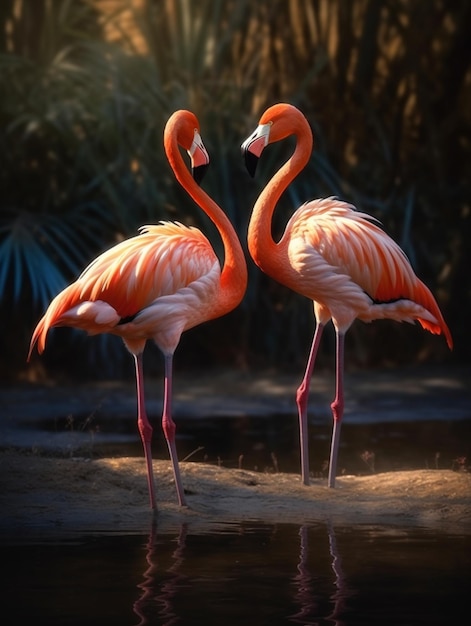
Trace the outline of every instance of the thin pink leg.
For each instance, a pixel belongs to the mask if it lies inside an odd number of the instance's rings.
[[[178,499],[180,506],[186,506],[186,501],[183,488],[175,442],[175,437],[176,427],[172,417],[172,379],[173,355],[165,355],[165,375],[164,402],[162,420],[162,426],[167,443],[173,468],[175,483]]]
[[[328,487],[335,488],[335,483],[336,473],[338,452],[340,436],[341,422],[344,410],[344,393],[343,389],[344,385],[343,381],[344,373],[344,353],[345,333],[341,333],[337,331],[336,353],[336,396],[331,405],[333,420],[333,429],[328,480]]]
[[[153,430],[148,420],[145,405],[142,352],[138,355],[134,355],[135,361],[138,410],[138,427],[143,445],[147,470],[147,476],[151,509],[157,509],[155,494],[151,447],[152,435]]]
[[[304,376],[302,381],[297,390],[296,397],[296,401],[298,406],[300,441],[301,463],[301,475],[303,484],[309,485],[309,462],[308,439],[308,433],[307,414],[309,391],[310,382],[324,326],[319,322],[316,327]]]

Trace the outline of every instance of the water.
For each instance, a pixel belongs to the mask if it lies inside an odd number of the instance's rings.
[[[398,470],[423,469],[460,469],[460,464],[471,465],[471,418],[452,421],[429,421],[359,424],[343,423],[337,472],[359,475]],[[203,419],[191,419],[179,418],[177,426],[177,446],[180,459],[189,458],[193,461],[220,464],[226,467],[259,471],[300,473],[299,438],[297,416],[272,415],[256,418],[247,416]],[[106,433],[100,432],[88,453],[94,456],[133,456],[142,457],[142,445],[138,436],[135,420],[127,420],[128,435],[122,442],[107,441]],[[315,477],[326,477],[327,473],[332,426],[330,422],[309,426],[310,473]],[[155,426],[153,448],[153,456],[157,459],[168,458],[167,447],[156,418],[153,422]]]
[[[183,525],[170,534],[160,534],[158,526],[149,529],[149,534],[68,536],[58,533],[56,537],[36,535],[9,540],[2,548],[4,574],[2,612],[15,622],[67,626],[170,624],[220,626],[301,624],[306,625],[447,625],[457,613],[465,616],[471,560],[469,536],[442,533],[418,528],[411,529],[388,526],[334,526],[328,523],[303,526],[282,523],[275,525],[247,522],[227,525],[209,534],[193,534],[191,524]]]

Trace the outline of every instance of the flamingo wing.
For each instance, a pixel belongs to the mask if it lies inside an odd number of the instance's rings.
[[[406,321],[418,320],[424,328],[433,333],[444,333],[450,346],[451,337],[435,299],[428,288],[415,274],[405,254],[396,242],[384,232],[377,220],[366,214],[358,211],[351,205],[332,197],[313,201],[303,204],[289,221],[285,232],[290,234],[289,254],[300,267],[300,271],[311,285],[313,300],[326,303],[335,317],[335,311],[350,308],[355,317],[368,321],[383,317]]]
[[[304,204],[301,210],[302,219],[308,223],[309,227],[307,238],[311,244],[337,272],[345,273],[375,301],[387,301],[412,296],[416,277],[404,252],[382,229],[379,222],[367,214],[359,212],[351,205],[333,198],[328,198]]]
[[[40,354],[44,349],[47,332],[52,326],[66,325],[81,328],[92,334],[103,332],[112,332],[125,336],[136,331],[136,324],[130,326],[144,311],[160,299],[168,299],[176,294],[180,294],[191,287],[192,294],[208,293],[207,297],[213,296],[220,277],[219,262],[208,240],[198,229],[171,222],[162,222],[156,225],[141,227],[140,234],[120,243],[101,254],[84,270],[77,280],[54,298],[33,334],[30,351],[37,341]],[[138,333],[142,337],[146,334],[151,337],[150,320],[141,318],[141,322],[147,321]]]

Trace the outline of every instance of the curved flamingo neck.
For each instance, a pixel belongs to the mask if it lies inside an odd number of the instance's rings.
[[[307,164],[312,153],[313,141],[311,128],[302,115],[291,118],[289,130],[280,139],[285,138],[290,135],[296,135],[296,146],[292,155],[271,179],[260,194],[254,206],[248,229],[248,245],[251,256],[257,265],[268,275],[276,274],[277,279],[281,278],[280,271],[284,265],[283,260],[283,254],[281,242],[274,242],[271,232],[271,228],[274,211],[280,198],[283,193]]]
[[[221,288],[219,301],[214,304],[213,312],[215,318],[231,310],[240,302],[245,292],[247,281],[247,267],[243,251],[236,233],[229,219],[218,205],[195,181],[191,175],[183,159],[179,146],[179,126],[168,125],[164,138],[164,146],[168,160],[177,180],[195,202],[208,216],[213,222],[217,228],[222,240],[224,249],[224,261],[220,280]]]

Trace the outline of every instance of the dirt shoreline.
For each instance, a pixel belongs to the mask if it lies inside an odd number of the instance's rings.
[[[426,470],[400,471],[361,477],[353,476],[338,477],[336,489],[328,489],[325,480],[313,479],[310,487],[303,486],[296,474],[264,473],[226,468],[202,463],[182,463],[182,474],[189,505],[182,509],[177,505],[170,465],[167,461],[154,461],[158,500],[158,512],[154,517],[149,508],[144,464],[141,458],[61,459],[7,451],[0,454],[0,528],[4,537],[20,537],[32,534],[145,532],[154,520],[161,532],[172,532],[183,524],[188,524],[194,532],[212,532],[219,526],[247,521],[305,524],[329,521],[341,525],[364,524],[379,524],[428,527],[451,533],[471,533],[471,473],[446,470]]]

